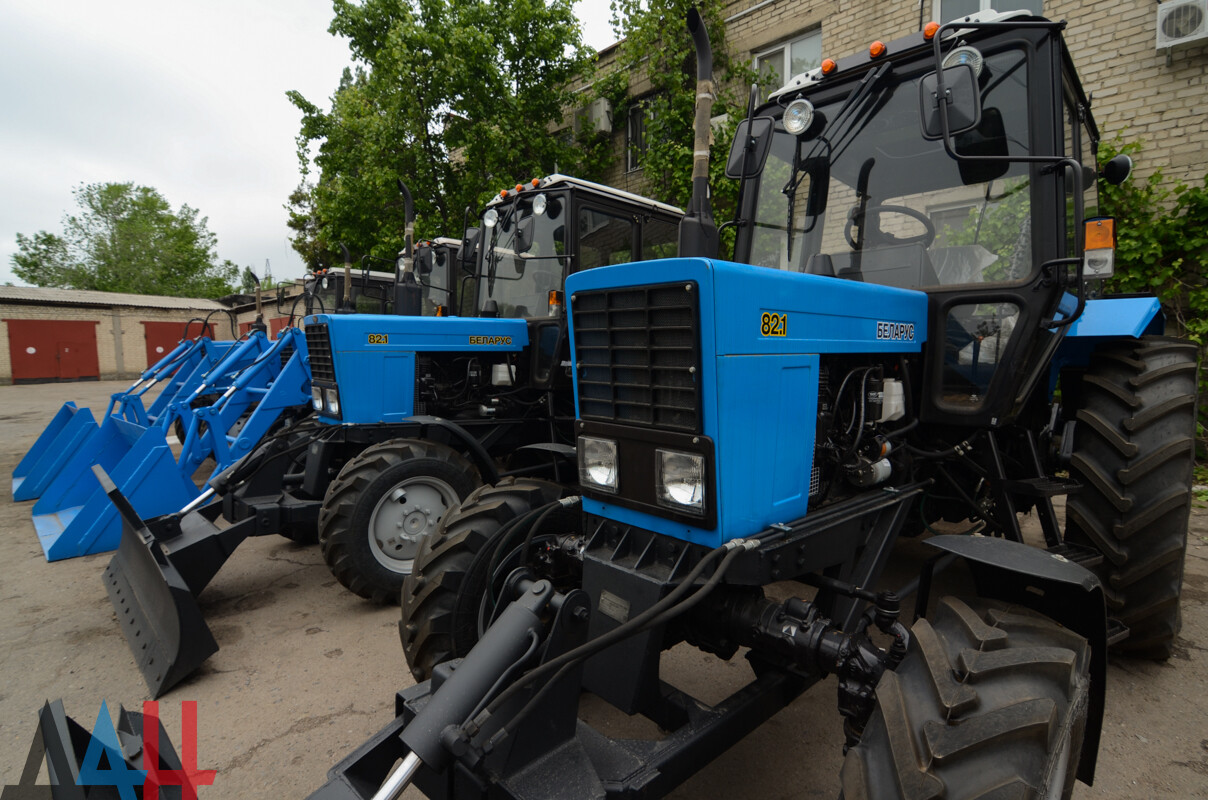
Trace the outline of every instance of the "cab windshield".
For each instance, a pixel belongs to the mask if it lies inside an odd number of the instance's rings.
[[[566,250],[566,196],[547,194],[522,198],[510,204],[494,206],[484,214],[482,229],[485,233],[480,272],[477,309],[481,313],[490,301],[494,301],[499,317],[524,318],[549,316],[549,292],[561,289]]]
[[[925,60],[884,72],[864,89],[815,95],[815,121],[800,138],[787,133],[777,119],[769,156],[760,178],[751,240],[750,263],[781,269],[827,274],[904,288],[1021,281],[1036,268],[1031,235],[1031,196],[1028,165],[1002,162],[959,162],[945,153],[942,142],[924,139],[920,117],[920,78],[935,67]],[[953,138],[959,154],[1025,155],[1030,152],[1026,52],[1017,46],[986,52],[978,83],[982,101],[981,119],[976,128]]]

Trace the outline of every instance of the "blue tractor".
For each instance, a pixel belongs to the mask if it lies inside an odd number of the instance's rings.
[[[449,512],[483,483],[495,484],[508,475],[542,475],[573,483],[573,398],[563,283],[567,275],[608,265],[674,254],[680,209],[604,186],[558,174],[502,191],[490,201],[462,241],[436,240],[422,245],[399,266],[392,308],[410,310],[410,315],[357,313],[357,303],[323,301],[324,275],[316,276],[316,312],[304,319],[312,415],[263,439],[253,453],[210,480],[210,505],[194,504],[146,523],[131,517],[104,580],[138,665],[155,696],[168,690],[218,650],[196,599],[239,544],[249,536],[282,535],[300,542],[318,542],[331,572],[349,590],[376,603],[394,603],[420,544]]]
[[[472,494],[420,548],[404,590],[401,635],[410,667],[425,682],[397,694],[397,719],[334,769],[314,798],[395,798],[412,781],[431,798],[659,798],[823,677],[835,676],[845,733],[842,784],[845,798],[1069,797],[1075,779],[1092,782],[1102,719],[1107,648],[1157,658],[1169,656],[1175,635],[1189,505],[1197,366],[1194,346],[1166,336],[1156,299],[1099,295],[1113,258],[1108,220],[1085,218],[1096,192],[1096,128],[1057,23],[1023,13],[989,12],[918,32],[795,77],[741,123],[726,172],[742,184],[734,260],[720,260],[700,160],[676,259],[583,272],[569,279],[579,492],[531,479],[510,480]],[[659,672],[661,653],[681,641],[728,660],[744,648],[750,682],[718,704],[696,701]],[[583,691],[656,723],[666,734],[654,740],[615,739],[576,716]],[[895,588],[881,584],[898,538],[924,534],[935,552],[920,575]],[[698,98],[712,96],[707,35],[695,14],[688,23],[698,44]],[[971,574],[970,596],[932,596],[933,577],[946,568]],[[697,111],[697,158],[707,158],[709,107]],[[1025,545],[1018,514],[1035,511],[1043,534]],[[800,595],[774,600],[763,587],[788,580],[800,583]],[[942,520],[964,521],[970,535],[933,535]],[[1121,181],[1130,165],[1118,160],[1100,177]],[[1064,529],[1052,502],[1068,494]],[[913,599],[913,625],[901,601]]]

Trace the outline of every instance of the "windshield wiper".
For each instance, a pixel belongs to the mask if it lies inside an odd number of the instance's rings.
[[[782,190],[787,199],[787,218],[786,222],[787,242],[786,258],[790,263],[792,259],[792,245],[794,236],[793,223],[797,189],[805,176],[800,165],[813,161],[818,155],[819,148],[824,146],[829,150],[833,150],[831,134],[839,131],[840,124],[859,119],[862,115],[853,116],[849,121],[851,114],[892,68],[892,63],[886,62],[868,71],[858,84],[846,98],[833,119],[829,121],[817,137],[813,148],[804,158],[800,157],[800,146],[794,148],[792,171],[790,178]],[[821,191],[826,191],[826,187],[822,187]],[[817,190],[811,186],[811,191]],[[841,138],[842,133],[836,139]]]

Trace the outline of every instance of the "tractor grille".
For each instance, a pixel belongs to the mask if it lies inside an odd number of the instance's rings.
[[[279,354],[280,358],[280,365],[283,370],[285,368],[295,351],[295,347],[292,344],[282,347]]]
[[[312,380],[334,383],[336,379],[328,329],[327,324],[307,324],[305,332]]]
[[[696,284],[677,283],[643,287],[580,292],[573,297],[573,318],[581,418],[639,425],[696,433],[701,431],[700,393],[697,378],[700,369],[699,290]]]

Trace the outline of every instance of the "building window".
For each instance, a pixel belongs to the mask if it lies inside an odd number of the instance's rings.
[[[820,66],[822,58],[821,51],[821,30],[819,29],[798,38],[782,43],[771,49],[755,54],[755,63],[760,79],[761,86],[766,89],[778,88],[784,84],[792,77]]]
[[[633,104],[628,111],[626,133],[626,172],[632,172],[641,169],[641,160],[647,150],[646,137],[646,124],[651,115],[648,103],[644,101],[638,101]]]
[[[1001,12],[1025,10],[1037,16],[1043,15],[1043,0],[933,0],[933,13],[938,21],[942,23],[992,9]]]

